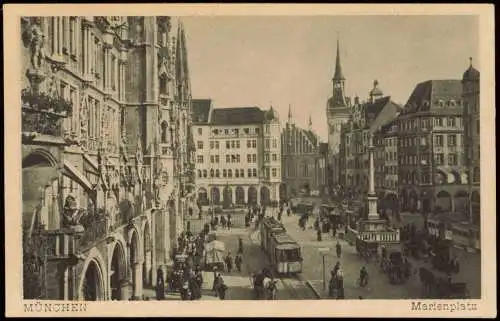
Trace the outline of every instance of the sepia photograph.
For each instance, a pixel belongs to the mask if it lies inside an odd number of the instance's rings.
[[[480,314],[478,307],[487,294],[496,302],[494,284],[496,260],[495,229],[495,210],[494,177],[486,195],[484,179],[495,175],[494,152],[493,56],[483,54],[493,48],[493,36],[483,38],[480,11],[492,20],[492,9],[460,14],[404,13],[344,14],[333,9],[315,14],[241,14],[197,12],[152,9],[142,15],[131,10],[101,10],[91,5],[58,11],[17,6],[18,15],[12,14],[16,67],[12,73],[17,91],[7,91],[15,104],[9,109],[20,126],[8,129],[16,168],[8,169],[18,182],[7,229],[18,230],[11,240],[19,266],[17,298],[21,315],[54,316],[97,309],[91,301],[127,301],[133,314],[141,317],[141,304],[155,311],[178,301],[175,309],[195,314],[196,307],[187,301],[212,301],[211,310],[198,311],[200,316],[215,315],[219,309],[231,310],[232,316],[244,316],[253,301],[279,300],[275,307],[298,300],[289,309],[321,300],[329,316],[338,304],[350,316],[347,302],[380,310],[376,313],[389,316],[392,302],[406,302],[407,316],[432,311]],[[124,316],[120,309],[100,307]]]

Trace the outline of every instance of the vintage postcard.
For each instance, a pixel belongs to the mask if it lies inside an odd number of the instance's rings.
[[[4,7],[5,127],[6,312],[8,316],[165,316],[223,316],[246,317],[285,316],[364,317],[496,317],[496,215],[495,182],[494,18],[492,5],[354,5],[99,4],[41,5],[8,5]]]

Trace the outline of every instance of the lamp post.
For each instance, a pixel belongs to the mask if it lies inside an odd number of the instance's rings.
[[[322,272],[323,286],[323,290],[326,291],[326,274],[325,258],[326,254],[331,250],[328,248],[319,248],[318,251],[322,257],[322,264],[323,268]]]

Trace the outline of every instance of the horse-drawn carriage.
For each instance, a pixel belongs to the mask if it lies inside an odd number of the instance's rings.
[[[432,247],[431,257],[431,261],[432,267],[440,271],[447,272],[452,268],[450,264],[452,253],[452,242],[449,240],[438,240]]]
[[[370,241],[361,239],[358,237],[356,239],[356,250],[359,255],[366,260],[369,261],[373,258],[377,256],[378,252],[378,247],[379,243],[377,242]]]
[[[383,270],[388,273],[389,279],[392,284],[404,284],[411,275],[412,267],[408,260],[405,260],[401,251],[392,250],[388,252],[388,256],[382,259]]]
[[[173,268],[170,272],[167,278],[169,289],[172,291],[180,291],[184,281],[185,270],[188,256],[184,254],[175,255],[174,260]]]
[[[225,267],[224,259],[225,247],[224,243],[216,240],[212,241],[212,242],[205,244],[204,253],[204,269],[211,272],[215,268],[220,271],[224,271]]]
[[[431,271],[423,267],[419,268],[419,275],[422,286],[423,293],[426,297],[430,298],[439,299],[466,299],[470,298],[469,291],[465,282],[454,282],[450,279],[442,276],[436,275]]]

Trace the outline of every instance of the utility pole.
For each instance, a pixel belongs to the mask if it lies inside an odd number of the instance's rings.
[[[323,290],[326,291],[326,269],[325,258],[326,254],[331,250],[328,248],[319,248],[318,250],[320,254],[322,257],[323,275]]]

